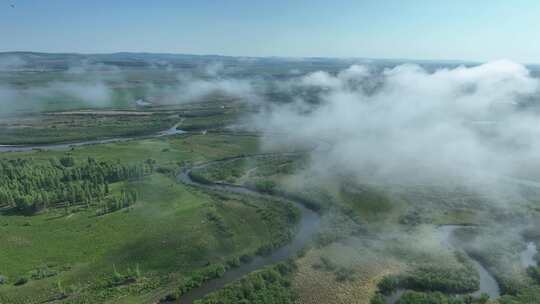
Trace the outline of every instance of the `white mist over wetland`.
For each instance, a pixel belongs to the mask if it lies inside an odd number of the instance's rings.
[[[426,293],[441,292],[458,300],[470,295],[480,301],[484,293],[492,299],[503,298],[530,284],[529,272],[536,268],[537,223],[533,214],[539,189],[535,169],[539,142],[537,100],[540,82],[525,65],[507,61],[437,67],[416,63],[332,62],[332,69],[304,68],[301,63],[285,63],[283,69],[298,65],[295,73],[256,75],[251,65],[232,67],[217,60],[187,69],[163,64],[163,68],[110,68],[84,60],[82,65],[73,64],[36,87],[7,83],[12,93],[3,101],[11,104],[23,96],[36,102],[35,108],[12,117],[6,112],[4,137],[19,139],[13,143],[5,141],[0,149],[4,155],[41,155],[71,159],[82,165],[90,155],[123,163],[121,156],[100,149],[138,149],[146,142],[156,147],[126,154],[137,159],[145,155],[142,184],[167,176],[180,189],[198,189],[214,198],[201,206],[201,226],[212,225],[224,243],[245,232],[232,232],[233,227],[246,221],[234,218],[226,202],[235,199],[244,202],[264,200],[289,201],[299,213],[277,228],[281,237],[249,254],[234,257],[221,264],[213,262],[178,281],[179,289],[162,298],[163,302],[210,300],[237,289],[236,284],[275,264],[293,266],[283,277],[307,304],[320,299],[333,303],[340,294],[329,292],[319,284],[335,288],[353,288],[358,299],[394,303]],[[152,201],[144,190],[135,190],[143,201],[119,208],[93,201],[80,210],[76,201],[63,212],[76,215],[96,211],[99,215],[131,210]],[[51,216],[60,211],[39,205],[24,208],[15,201],[7,210]],[[199,151],[226,151],[245,141],[253,142],[235,153],[225,153],[222,159],[204,155],[202,166]],[[52,96],[62,96],[66,106],[40,114],[40,106]],[[133,257],[129,240],[120,265],[126,273],[130,262],[141,258]],[[182,252],[182,242],[171,246],[165,238],[160,246],[168,252]],[[93,101],[80,108],[69,106],[70,98]],[[62,139],[62,134],[84,126],[85,133],[70,133],[69,140]],[[158,75],[162,82],[144,82],[150,75]],[[36,137],[15,137],[31,130]],[[122,273],[136,284],[143,281]],[[152,248],[144,256],[158,254]],[[128,103],[115,101],[121,95]],[[317,287],[326,295],[312,292]],[[108,76],[94,76],[105,70]]]

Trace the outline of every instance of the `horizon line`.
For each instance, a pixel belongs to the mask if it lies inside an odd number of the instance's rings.
[[[208,53],[191,53],[159,52],[137,51],[125,51],[103,52],[59,52],[39,51],[18,50],[14,51],[0,51],[0,55],[14,53],[44,54],[61,55],[104,55],[127,54],[165,55],[188,56],[211,57],[246,58],[255,59],[323,59],[346,60],[368,60],[391,61],[408,61],[443,62],[470,63],[479,64],[489,62],[494,60],[483,61],[485,60],[445,59],[424,59],[414,58],[392,57],[383,57],[339,56],[287,56],[271,55],[267,56],[233,55],[228,55]],[[524,64],[539,64],[537,63],[521,63]]]
[[[391,57],[372,57],[338,56],[334,57],[330,56],[279,56],[279,55],[263,56],[227,55],[207,53],[187,53],[135,51],[94,52],[59,52],[37,51],[18,50],[16,51],[0,51],[0,55],[15,53],[51,54],[54,55],[79,55],[83,56],[98,55],[132,54],[159,55],[188,56],[211,57],[243,58],[256,59],[291,59],[295,60],[310,59],[321,59],[344,60],[361,60],[410,62],[436,62],[453,63],[476,64],[482,64],[495,61],[503,60],[507,60],[527,66],[536,66],[540,65],[540,62],[521,62],[505,58],[502,58],[490,60],[477,60],[455,59],[425,59],[413,58]]]

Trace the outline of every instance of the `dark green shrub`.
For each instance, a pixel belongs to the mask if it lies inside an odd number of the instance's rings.
[[[383,295],[379,293],[376,293],[375,296],[372,297],[370,301],[370,304],[386,304],[386,301]]]
[[[15,286],[18,286],[26,284],[28,282],[28,278],[23,276],[22,276],[18,278],[17,278],[14,283]]]
[[[243,263],[248,263],[252,261],[253,259],[253,257],[251,255],[245,254],[240,257],[240,261]]]
[[[535,267],[531,266],[527,268],[527,274],[532,278],[538,283],[540,283],[540,267]]]
[[[395,275],[388,275],[390,276],[385,276],[378,284],[378,289],[382,294],[386,295],[390,294],[400,288],[401,282],[400,277]]]
[[[255,186],[256,190],[264,193],[268,193],[270,194],[274,193],[276,187],[276,183],[272,181],[268,180],[263,180],[261,181],[257,181],[255,184]]]
[[[235,257],[227,261],[227,265],[232,268],[235,268],[240,266],[241,262],[239,257]]]
[[[405,276],[401,283],[402,287],[414,290],[423,291],[438,291],[448,293],[465,293],[475,291],[479,289],[479,277],[477,272],[471,267],[458,268],[433,265],[429,265],[416,268]]]
[[[60,164],[65,167],[71,167],[75,165],[75,161],[73,157],[71,155],[67,155],[62,157],[59,159]]]
[[[274,266],[269,267],[251,273],[242,278],[207,296],[203,299],[196,302],[199,304],[236,304],[240,303],[245,304],[251,303],[270,304],[274,303],[287,304],[295,304],[296,296],[291,289],[291,279],[288,270],[294,269],[294,265],[290,262],[279,263]]]

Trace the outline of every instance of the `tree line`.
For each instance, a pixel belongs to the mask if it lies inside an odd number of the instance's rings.
[[[0,159],[0,205],[6,205],[12,207],[21,212],[32,213],[48,207],[59,207],[77,204],[88,204],[101,201],[109,194],[109,184],[126,180],[137,180],[153,172],[153,163],[149,161],[136,164],[124,164],[112,161],[98,161],[90,157],[84,161],[77,161],[71,156],[67,155],[60,158],[51,158],[46,161],[29,159]],[[118,197],[110,205],[118,205],[121,200],[122,204],[131,203],[134,195],[126,193]]]

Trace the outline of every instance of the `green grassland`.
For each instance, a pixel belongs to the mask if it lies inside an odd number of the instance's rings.
[[[157,161],[157,165],[170,165],[185,162],[199,162],[247,153],[255,153],[258,148],[258,142],[256,137],[227,135],[215,135],[210,133],[205,135],[199,134],[186,134],[174,136],[105,144],[90,145],[60,150],[43,151],[37,150],[22,152],[5,153],[1,154],[1,158],[12,159],[29,157],[38,160],[44,160],[50,157],[59,157],[67,153],[77,159],[86,159],[89,155],[98,160],[120,160],[124,162],[134,162],[151,158]]]
[[[134,116],[120,115],[33,115],[22,119],[3,120],[0,124],[2,128],[0,132],[0,143],[5,144],[17,145],[24,144],[47,144],[61,142],[68,142],[127,136],[150,135],[169,128],[180,121],[180,118],[169,115],[140,115]]]
[[[150,158],[156,161],[156,167],[172,169],[156,172],[140,181],[114,183],[110,192],[117,193],[122,189],[136,189],[140,197],[133,206],[98,217],[92,208],[50,209],[31,216],[19,215],[4,209],[0,215],[0,275],[7,277],[7,283],[0,285],[0,303],[34,303],[57,298],[61,295],[67,296],[66,301],[94,302],[117,301],[132,303],[155,300],[176,287],[189,274],[212,264],[225,262],[246,254],[252,254],[262,247],[279,245],[288,240],[286,208],[283,204],[230,195],[217,195],[177,183],[172,172],[177,172],[180,164],[205,161],[257,150],[256,137],[204,135],[188,135],[73,148],[66,151],[36,151],[1,154],[5,159],[30,158],[38,162],[69,153],[77,162],[92,157],[98,160],[117,160],[124,163],[139,162]],[[116,284],[110,284],[111,277],[137,272],[137,280]],[[21,278],[27,278],[28,282],[19,286],[13,285]]]

